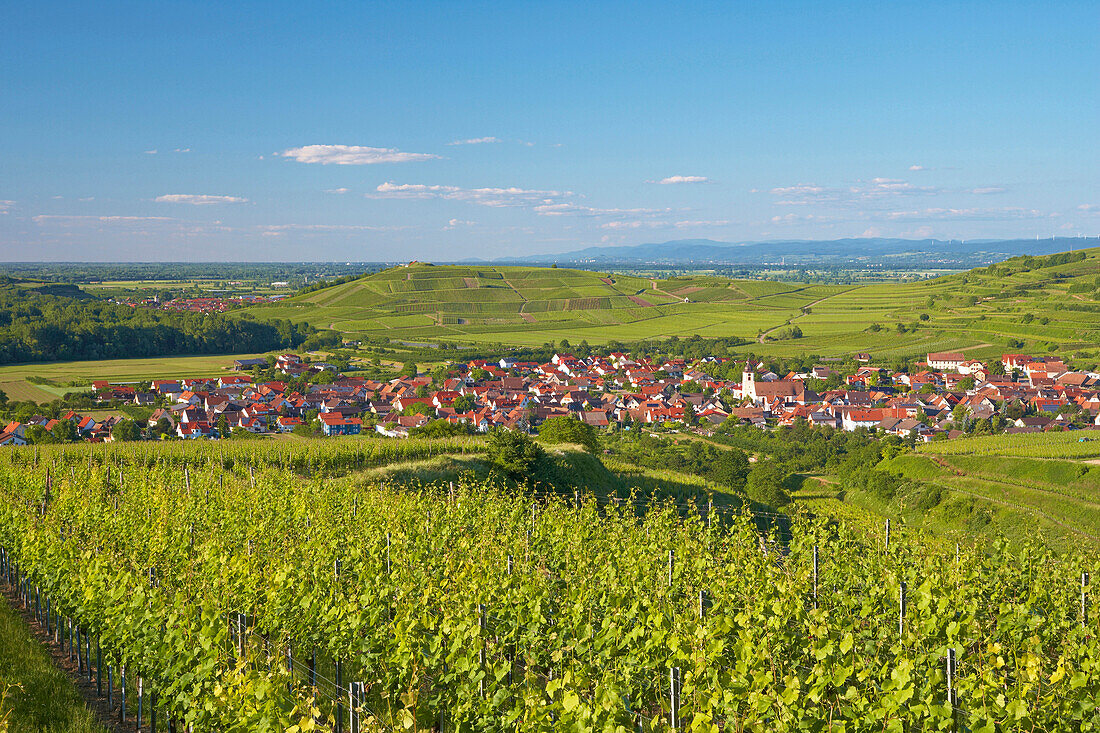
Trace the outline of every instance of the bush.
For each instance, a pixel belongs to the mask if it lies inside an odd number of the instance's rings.
[[[521,480],[529,476],[534,466],[544,455],[543,449],[529,436],[524,433],[497,427],[488,434],[487,447],[487,456],[490,462],[507,476],[515,480]]]
[[[745,485],[746,492],[750,500],[774,508],[782,507],[790,502],[790,498],[784,488],[785,476],[773,462],[759,462],[749,473]]]
[[[574,415],[552,417],[544,421],[538,430],[539,438],[544,442],[554,444],[574,444],[583,446],[591,452],[596,453],[599,449],[598,437],[594,427],[583,422]]]

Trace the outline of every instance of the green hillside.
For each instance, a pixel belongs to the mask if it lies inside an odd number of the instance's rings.
[[[739,337],[755,341],[745,349],[776,355],[815,353],[827,355],[866,351],[885,359],[919,354],[931,350],[964,349],[976,356],[1012,348],[1068,353],[1090,364],[1100,360],[1100,249],[1070,254],[1014,258],[994,266],[921,282],[846,286],[729,279],[710,276],[684,276],[660,280],[558,268],[437,266],[423,264],[393,268],[347,283],[301,295],[277,304],[250,309],[256,316],[285,318],[335,330],[349,337],[378,335],[397,340],[533,345],[566,339],[594,344],[673,336]]]

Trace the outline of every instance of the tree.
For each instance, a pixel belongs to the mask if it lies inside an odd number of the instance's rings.
[[[74,442],[78,440],[79,436],[76,424],[69,420],[60,420],[52,430],[53,435],[61,442]]]
[[[474,408],[475,402],[472,396],[468,395],[461,395],[452,402],[452,407],[456,412],[461,413],[468,412]]]
[[[25,436],[28,442],[36,445],[54,443],[58,442],[57,437],[40,425],[32,425],[25,429]]]
[[[584,446],[589,452],[596,453],[599,449],[598,437],[595,428],[572,415],[567,415],[547,418],[538,429],[539,438],[544,442],[554,444],[574,444]]]
[[[119,441],[130,442],[141,439],[141,432],[136,423],[131,420],[123,420],[115,424],[111,431],[112,438]]]
[[[961,380],[958,384],[959,389],[964,390],[970,390],[975,387],[976,381],[973,376],[968,376]]]
[[[745,485],[745,489],[748,496],[752,501],[774,508],[782,507],[790,502],[790,498],[783,486],[785,477],[775,463],[770,461],[761,461],[756,464],[749,473]]]
[[[225,438],[229,437],[230,429],[226,415],[222,413],[217,420],[217,431],[220,438]]]
[[[416,362],[411,360],[404,363],[398,376],[416,377],[418,373],[418,370]]]
[[[750,470],[750,464],[744,451],[737,449],[721,450],[717,459],[711,465],[711,478],[717,482],[735,489],[740,489],[744,487]]]
[[[487,447],[487,456],[492,464],[510,478],[520,480],[529,476],[532,468],[544,455],[543,449],[529,436],[523,433],[497,427],[488,434]]]

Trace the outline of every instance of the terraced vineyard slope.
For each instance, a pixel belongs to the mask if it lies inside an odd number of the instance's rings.
[[[659,280],[559,268],[440,266],[421,264],[395,268],[253,310],[257,315],[286,318],[336,330],[348,337],[371,335],[415,342],[499,343],[509,345],[534,345],[566,339],[594,344],[671,336],[738,337],[747,340],[745,350],[778,355],[812,354],[835,355],[867,350],[882,358],[914,356],[928,351],[961,350],[978,357],[1014,348],[1081,354],[1078,358],[1100,362],[1100,250],[1044,257],[1024,257],[969,272],[920,282],[847,286],[687,276]]]

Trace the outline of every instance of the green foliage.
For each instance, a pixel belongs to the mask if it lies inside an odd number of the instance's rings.
[[[519,480],[529,477],[535,465],[544,455],[543,449],[529,436],[519,431],[508,430],[503,428],[495,428],[487,434],[487,456],[491,463],[510,479]]]
[[[144,308],[136,308],[88,298],[46,294],[14,286],[0,287],[0,363],[66,360],[86,360],[182,354],[233,353],[256,352],[296,346],[315,330],[310,326],[279,320],[264,322],[226,315],[171,312]]]
[[[572,415],[550,417],[539,426],[538,433],[539,438],[542,442],[550,444],[572,444],[582,446],[594,453],[599,451],[599,443],[596,429]]]
[[[141,439],[141,430],[133,420],[122,420],[114,425],[110,432],[113,439],[124,442],[129,442]]]
[[[410,431],[410,435],[420,438],[438,438],[449,437],[473,434],[474,430],[468,423],[453,423],[440,419],[435,419],[420,427],[414,428]]]
[[[772,508],[778,508],[784,506],[790,502],[790,498],[784,487],[786,477],[774,462],[761,462],[752,468],[747,477],[745,484],[745,490],[748,497],[753,501]]]
[[[470,395],[461,395],[455,399],[451,406],[457,413],[466,413],[473,409],[476,405],[474,398]]]
[[[694,730],[950,730],[954,715],[944,704],[943,650],[961,650],[956,685],[968,730],[1086,730],[1100,689],[1100,650],[1077,614],[1080,573],[1100,570],[1092,552],[1056,557],[1033,543],[1011,551],[1002,541],[945,546],[895,523],[888,549],[880,526],[855,515],[838,521],[795,514],[783,538],[764,536],[750,519],[725,511],[711,524],[681,505],[640,507],[582,498],[581,503],[499,489],[475,479],[413,491],[342,477],[338,472],[425,449],[421,441],[390,442],[355,440],[288,444],[75,446],[39,449],[13,449],[0,462],[0,543],[57,610],[96,632],[107,662],[141,672],[146,691],[157,691],[164,712],[199,730],[309,730],[314,714],[330,729],[335,703],[324,693],[312,704],[283,662],[288,645],[299,662],[316,648],[320,675],[332,680],[334,660],[341,660],[344,679],[372,680],[364,702],[377,729],[430,730],[444,710],[449,730],[633,730],[639,712],[648,731],[667,728],[667,667],[683,670],[684,708]],[[984,506],[952,496],[935,507],[976,529],[992,519]],[[240,660],[226,621],[226,612],[249,615],[249,636]],[[42,515],[43,463],[55,467],[51,503]],[[899,634],[897,604],[900,581],[908,586],[908,610]],[[821,557],[818,604],[813,603],[815,548]],[[707,613],[697,613],[699,591],[707,591]],[[190,492],[180,476],[184,463],[190,468]],[[676,553],[669,580],[668,551]]]

